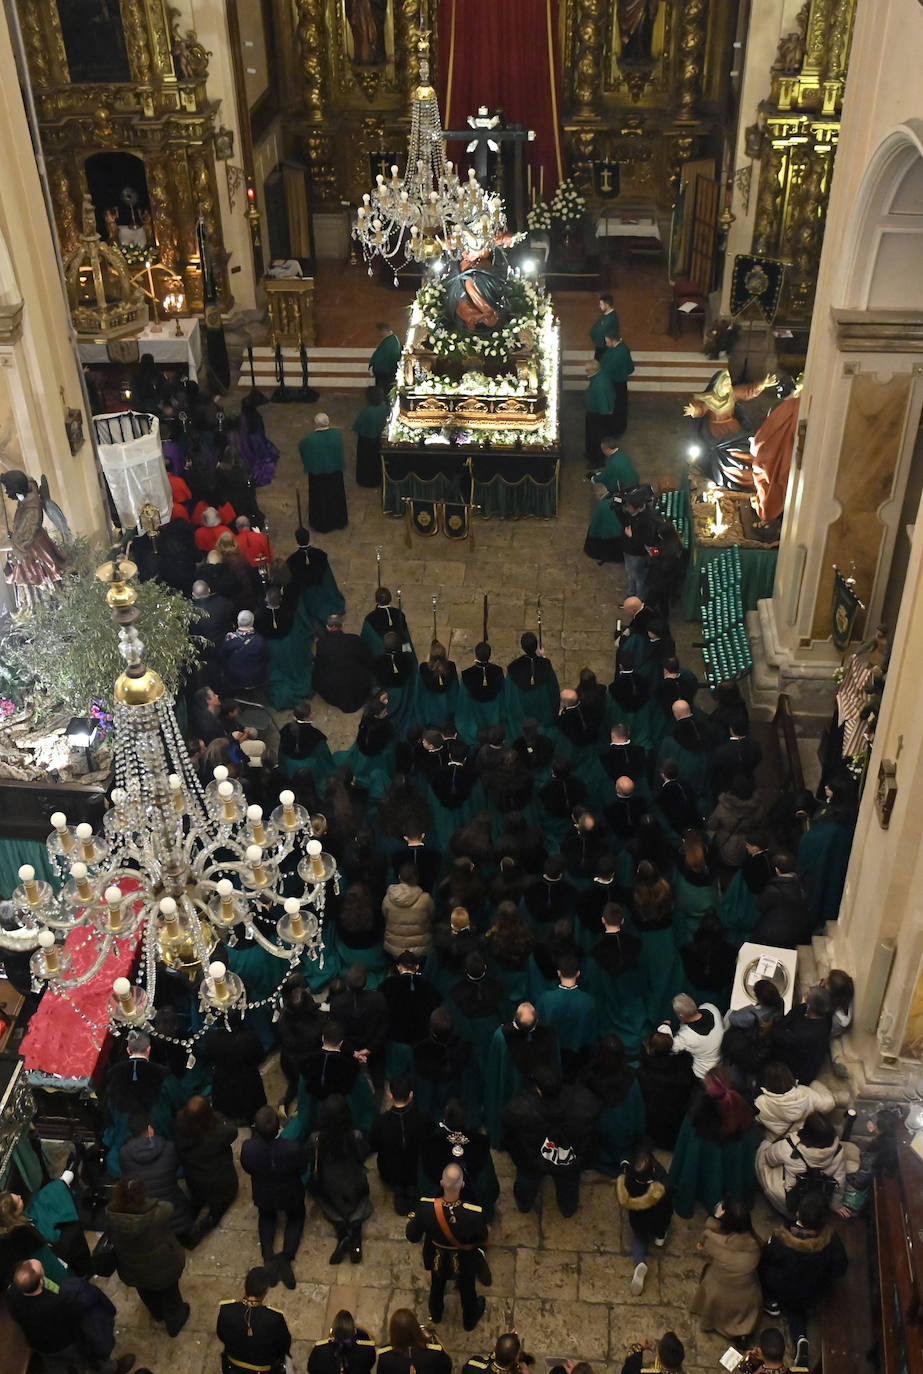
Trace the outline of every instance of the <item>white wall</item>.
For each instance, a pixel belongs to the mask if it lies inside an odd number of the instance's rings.
[[[195,30],[201,44],[210,52],[207,91],[209,99],[221,101],[216,123],[232,130],[234,134],[234,164],[240,167],[240,134],[235,96],[234,71],[230,50],[225,5],[214,0],[172,0],[172,5],[181,13],[180,26],[183,32],[190,28]],[[230,255],[229,280],[236,307],[247,310],[255,308],[256,300],[250,231],[245,216],[247,205],[244,189],[238,192],[233,213],[230,208],[224,162],[216,164],[219,201],[225,247]]]

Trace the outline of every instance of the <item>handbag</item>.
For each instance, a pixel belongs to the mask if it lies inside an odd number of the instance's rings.
[[[117,1257],[115,1245],[108,1232],[103,1231],[98,1238],[91,1253],[91,1274],[105,1278],[110,1277],[115,1273],[117,1265]]]

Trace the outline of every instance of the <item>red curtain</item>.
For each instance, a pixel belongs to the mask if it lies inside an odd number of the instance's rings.
[[[532,182],[536,190],[543,175],[545,200],[549,200],[559,181],[565,177],[561,131],[560,88],[560,60],[558,48],[558,0],[440,0],[438,30],[440,65],[440,96],[445,129],[465,128],[468,116],[477,114],[478,107],[485,104],[492,113],[502,108],[507,122],[535,130],[536,139],[525,146],[524,162],[531,167]],[[448,155],[466,168],[469,164],[462,144],[456,143]]]

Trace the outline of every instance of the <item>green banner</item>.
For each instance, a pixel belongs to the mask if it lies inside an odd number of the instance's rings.
[[[779,260],[750,255],[738,254],[735,258],[731,284],[730,309],[732,316],[736,318],[751,305],[755,305],[768,323],[772,323],[777,312],[783,283],[786,264]]]
[[[845,579],[836,567],[835,571],[832,601],[832,636],[834,644],[839,652],[845,652],[850,642],[857,614],[862,604],[854,589],[851,579]]]

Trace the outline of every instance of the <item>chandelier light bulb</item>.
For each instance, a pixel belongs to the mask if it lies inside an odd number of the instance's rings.
[[[121,1012],[126,1016],[133,1016],[136,1008],[133,989],[131,984],[127,978],[121,977],[115,979],[113,983],[113,992],[119,1001]]]
[[[370,193],[364,193],[362,198],[364,206],[368,206],[370,203]]]
[[[159,910],[165,921],[165,934],[171,941],[179,938],[180,932],[177,914],[177,904],[173,898],[163,898],[159,904]]]
[[[44,956],[45,969],[48,974],[56,974],[59,970],[59,965],[57,953],[55,949],[55,937],[52,931],[44,930],[39,933],[38,942]]]
[[[384,176],[380,172],[376,177],[376,182],[379,187],[383,186],[384,180]]]
[[[267,884],[267,879],[264,865],[262,861],[263,855],[261,847],[256,843],[247,847],[245,857],[250,866],[254,883],[258,886],[263,886]]]
[[[392,164],[390,168],[391,173],[392,177],[396,179],[398,176],[399,169],[397,164]]]
[[[261,807],[257,805],[252,805],[247,807],[247,818],[250,823],[252,835],[256,844],[262,846],[267,843],[266,835],[262,820],[263,816],[263,811]]]
[[[296,828],[298,824],[297,814],[295,810],[295,798],[294,793],[287,789],[280,792],[279,796],[279,800],[283,810],[283,822],[286,828],[290,830]]]
[[[71,876],[74,881],[77,892],[82,900],[87,901],[92,899],[93,893],[87,877],[88,870],[86,864],[79,862],[75,862],[71,868]]]
[[[289,918],[289,926],[292,936],[296,939],[301,939],[305,934],[305,928],[301,913],[301,907],[297,898],[288,898],[283,904],[286,914]]]
[[[321,857],[322,851],[322,846],[320,841],[313,839],[308,842],[306,847],[311,873],[316,879],[322,879],[325,875],[324,865]]]
[[[221,914],[223,920],[231,921],[233,914],[233,896],[234,890],[233,883],[227,879],[220,879],[216,885],[216,890],[221,902]]]
[[[227,767],[223,765],[217,765],[213,771],[213,779],[219,784],[227,780],[229,775],[229,771]]]
[[[35,868],[28,864],[23,864],[18,871],[18,876],[23,885],[29,906],[35,907],[39,905],[41,900],[39,885],[35,878]]]
[[[81,843],[83,859],[88,863],[94,862],[95,858],[95,850],[93,838],[93,830],[91,825],[85,822],[77,826],[75,832],[77,838]]]
[[[67,820],[65,813],[58,811],[51,815],[51,823],[56,831],[61,850],[66,852],[74,848],[74,839],[68,827]]]
[[[220,1001],[227,1001],[230,995],[226,980],[227,969],[225,965],[218,960],[209,965],[208,974],[213,983],[215,998]]]
[[[232,783],[228,781],[222,781],[218,783],[217,792],[223,804],[223,815],[225,821],[230,822],[234,820],[236,815],[235,805],[233,800],[234,788]]]

